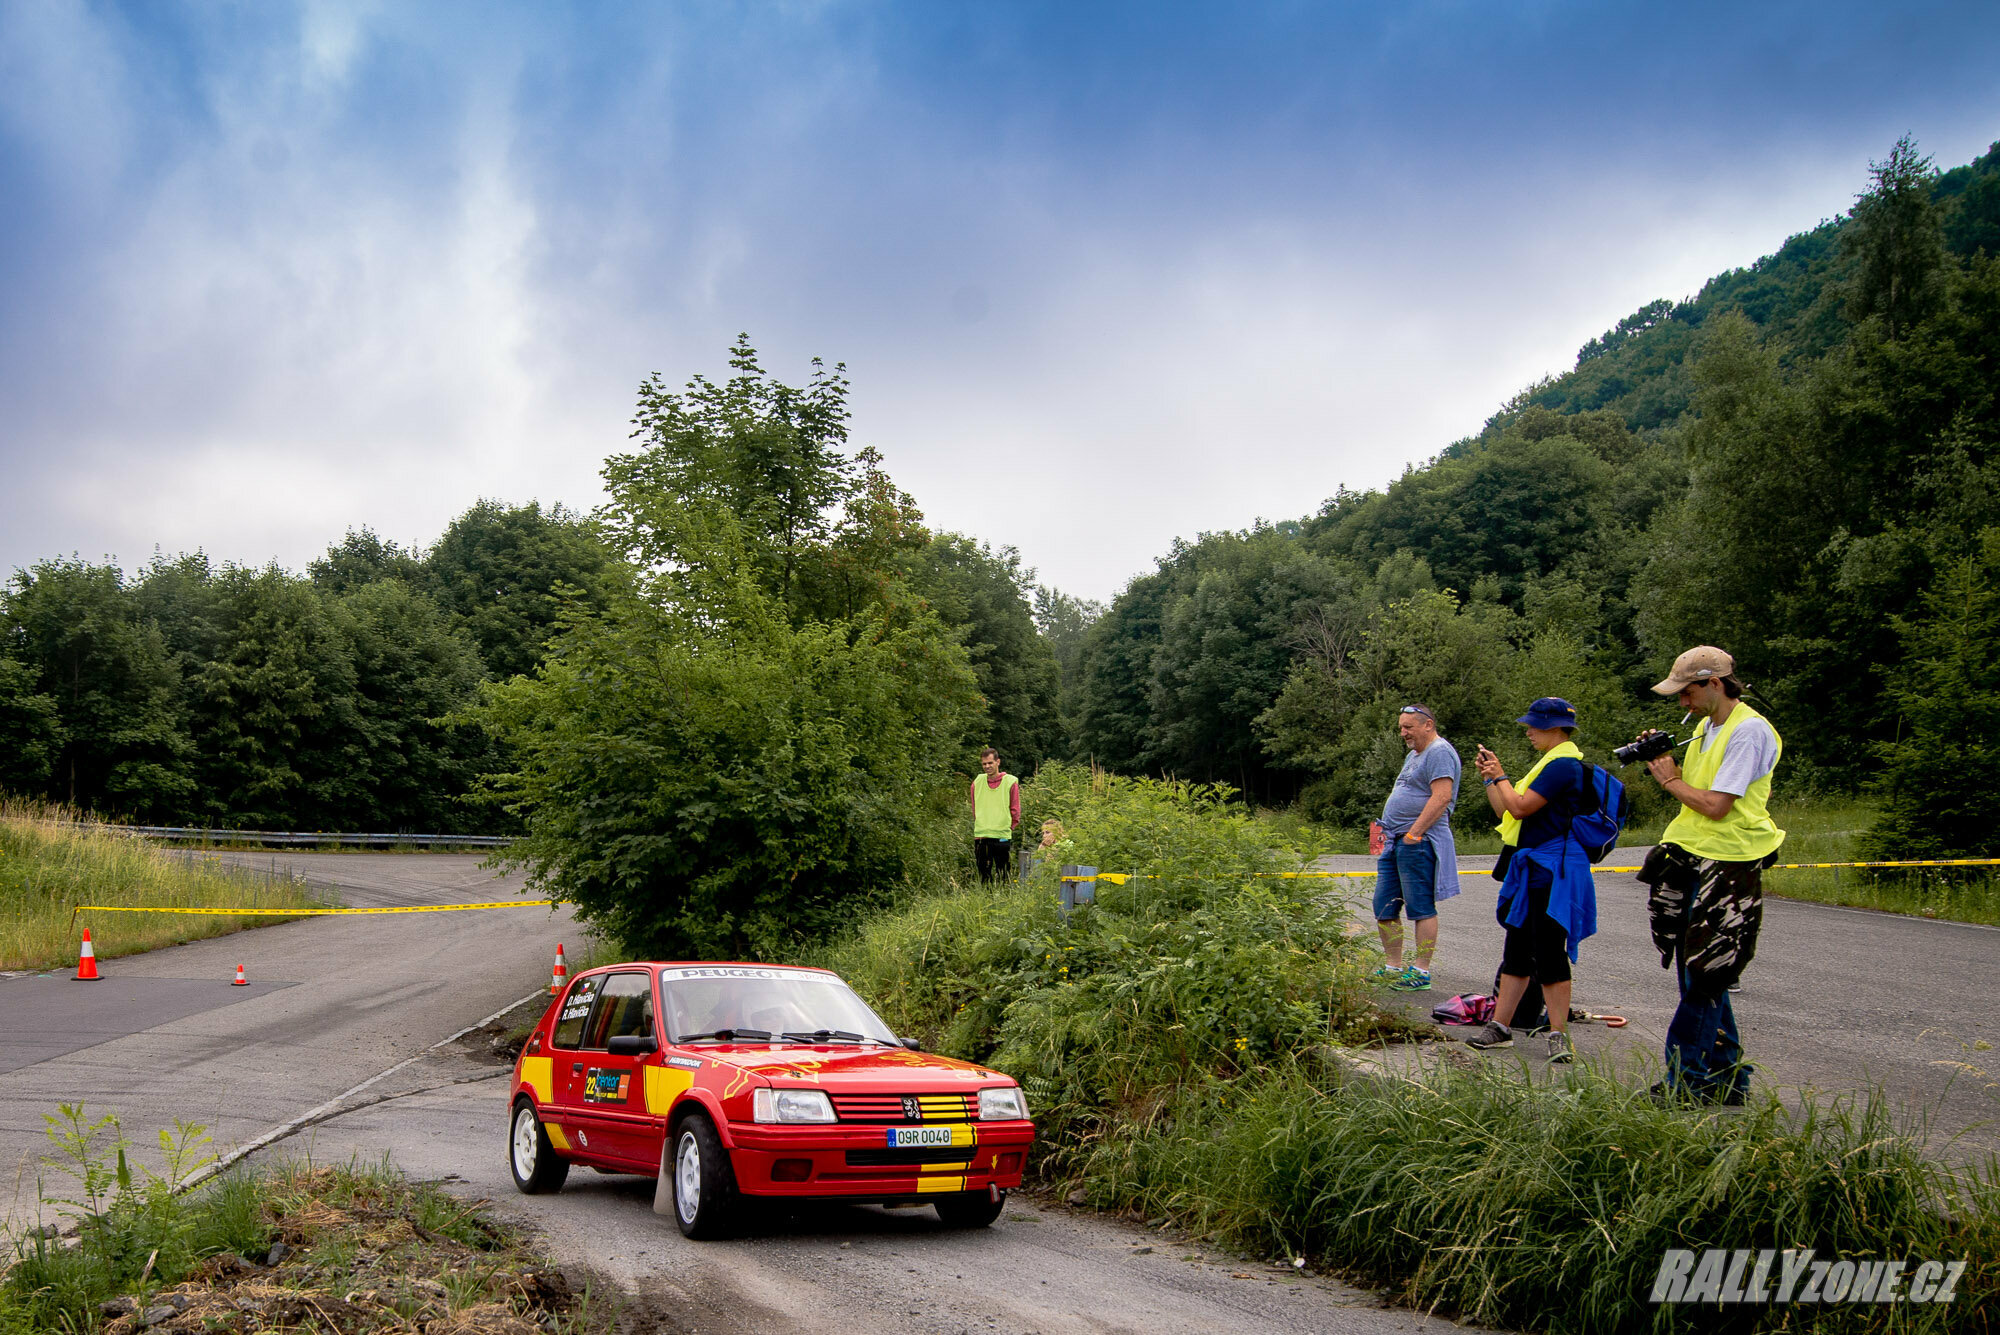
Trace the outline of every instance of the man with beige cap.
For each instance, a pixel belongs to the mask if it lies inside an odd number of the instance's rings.
[[[1683,807],[1648,858],[1639,878],[1648,885],[1653,940],[1662,953],[1662,967],[1675,967],[1681,998],[1665,1039],[1666,1079],[1653,1090],[1657,1098],[1741,1105],[1748,1091],[1751,1069],[1744,1061],[1729,991],[1754,954],[1762,913],[1761,873],[1786,837],[1767,813],[1771,780],[1783,743],[1770,722],[1743,700],[1732,656],[1713,646],[1698,646],[1680,655],[1667,678],[1652,688],[1702,718],[1688,747],[1685,769],[1669,753],[1648,762],[1649,772]]]

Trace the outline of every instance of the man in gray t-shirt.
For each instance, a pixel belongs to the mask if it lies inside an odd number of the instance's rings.
[[[1378,858],[1374,911],[1387,961],[1377,974],[1398,990],[1423,991],[1430,988],[1430,967],[1439,930],[1435,902],[1459,894],[1455,856],[1449,816],[1456,803],[1462,766],[1458,753],[1438,732],[1434,716],[1426,705],[1405,705],[1398,714],[1398,732],[1409,751],[1384,806],[1379,822],[1386,842]],[[1401,916],[1407,911],[1416,939],[1416,962],[1403,966]]]

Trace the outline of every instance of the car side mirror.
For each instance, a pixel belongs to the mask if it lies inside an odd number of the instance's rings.
[[[658,1039],[651,1035],[618,1035],[610,1038],[607,1043],[607,1050],[611,1055],[632,1056],[643,1056],[657,1051],[659,1047]]]
[[[904,1048],[911,1050],[921,1051],[922,1049],[920,1044],[915,1038],[904,1037],[898,1040]]]

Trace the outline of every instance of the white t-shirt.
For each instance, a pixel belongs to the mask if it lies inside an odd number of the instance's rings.
[[[1779,756],[1777,737],[1769,722],[1761,716],[1743,718],[1731,736],[1728,749],[1709,790],[1742,797],[1754,782],[1772,772]],[[1714,742],[1713,724],[1705,724],[1700,739],[1701,750],[1705,753]]]

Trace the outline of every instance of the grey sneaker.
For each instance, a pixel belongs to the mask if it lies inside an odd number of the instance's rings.
[[[1552,1031],[1547,1036],[1548,1064],[1553,1065],[1561,1064],[1566,1065],[1573,1062],[1575,1054],[1573,1044],[1566,1032]]]
[[[1513,1043],[1513,1032],[1506,1026],[1490,1020],[1480,1030],[1477,1034],[1466,1040],[1467,1046],[1480,1050],[1511,1047]]]

